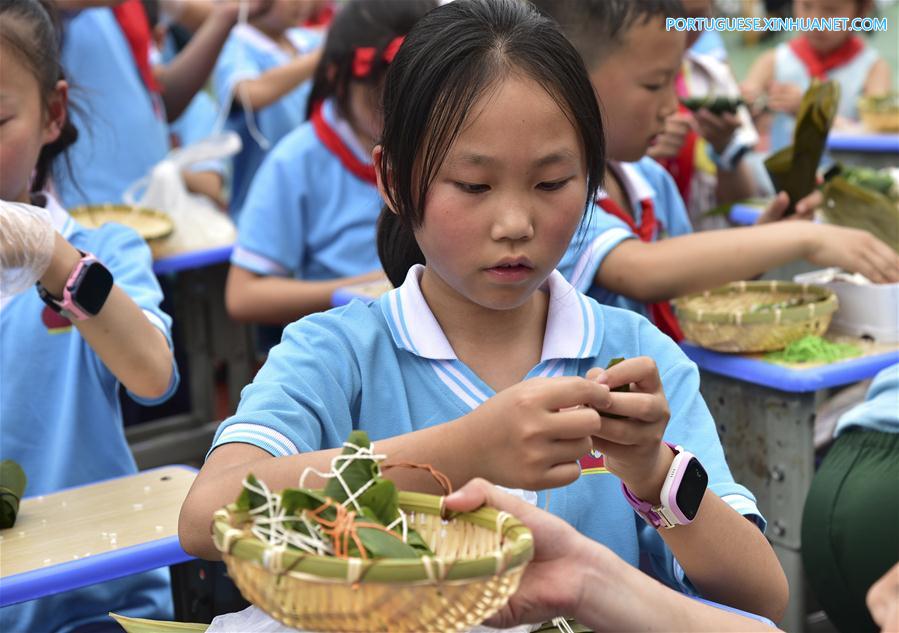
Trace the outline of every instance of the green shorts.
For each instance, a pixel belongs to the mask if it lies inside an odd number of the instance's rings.
[[[805,504],[802,529],[802,555],[807,577],[822,607],[836,627],[843,632],[878,631],[865,606],[865,598],[868,588],[899,560],[899,434],[853,429],[840,436],[829,451],[814,478]]]

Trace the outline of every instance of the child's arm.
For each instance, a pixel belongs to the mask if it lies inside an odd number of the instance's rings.
[[[786,606],[788,590],[784,574],[770,546],[759,529],[729,506],[711,490],[707,490],[701,502],[699,512],[691,524],[658,530],[691,582],[704,597],[778,620]],[[661,440],[671,417],[689,415],[693,409],[669,411],[669,405],[656,364],[646,356],[627,360],[607,370],[593,368],[586,376],[612,388],[631,384],[630,392],[611,392],[611,406],[599,413],[613,413],[626,419],[614,419],[603,415],[600,432],[595,435],[594,446],[603,453],[606,467],[618,477],[635,496],[654,505],[659,505],[661,489],[673,462],[674,452]],[[669,388],[688,386],[671,376]],[[685,398],[681,393],[677,402],[682,403]]]
[[[168,121],[173,122],[183,113],[196,93],[201,89],[208,79],[220,52],[238,16],[239,4],[227,2],[216,5],[212,12],[181,52],[167,65],[154,67],[154,74],[162,86],[162,95]]]
[[[309,281],[285,277],[261,275],[236,265],[231,265],[227,279],[225,299],[228,314],[238,321],[273,323],[288,323],[309,314],[326,310],[332,307],[332,295],[337,289],[353,284],[384,279],[384,273],[379,270],[358,276],[319,281]]]
[[[578,622],[597,631],[639,630],[678,631],[772,631],[770,627],[758,621],[695,601],[665,586],[623,560],[607,547],[582,535],[563,520],[499,490],[484,480],[474,480],[446,499],[446,508],[460,512],[472,511],[484,505],[508,512],[524,523],[534,535],[534,558],[525,571],[518,589],[507,605],[485,623],[491,626],[509,628],[523,623],[546,621],[558,616],[575,617]]]
[[[293,90],[303,82],[311,78],[321,57],[322,49],[318,48],[314,51],[291,58],[287,63],[264,72],[257,77],[239,81],[235,84],[233,89],[235,93],[234,103],[242,107],[247,103],[253,110],[260,110],[274,103]]]
[[[866,79],[863,90],[863,96],[870,97],[883,96],[889,93],[892,88],[892,74],[888,63],[882,58],[878,58],[871,68]]]
[[[729,282],[754,278],[767,271],[795,260],[804,259],[822,266],[837,266],[851,272],[860,272],[875,283],[899,282],[899,256],[888,246],[866,231],[835,226],[802,222],[784,222],[751,227],[744,227],[690,234],[648,243],[632,239],[624,241],[609,252],[596,274],[595,283],[609,290],[644,302],[669,300],[690,293],[711,289]]]
[[[769,50],[762,54],[751,67],[740,87],[741,92],[744,98],[749,105],[750,110],[754,115],[758,114],[754,106],[759,98],[766,94],[770,84],[774,78],[775,55],[775,50]]]
[[[180,541],[188,552],[207,559],[220,558],[211,540],[209,527],[214,511],[236,499],[246,474],[251,472],[273,489],[296,486],[303,470],[310,466],[325,472],[337,450],[308,450],[298,432],[320,446],[321,428],[327,426],[330,434],[345,435],[358,424],[350,409],[360,396],[351,371],[352,355],[334,353],[321,339],[296,336],[302,327],[308,330],[316,326],[303,322],[292,325],[253,383],[244,390],[237,415],[218,432],[217,441],[235,440],[217,445],[204,464],[182,508],[179,524]],[[566,485],[580,476],[579,459],[591,449],[591,435],[598,431],[599,410],[609,404],[609,388],[578,377],[531,379],[504,390],[465,416],[377,442],[378,451],[388,455],[391,462],[429,463],[446,475],[456,489],[477,475],[506,486],[535,490]],[[438,494],[442,493],[428,473],[396,468],[387,474],[402,488]],[[275,457],[276,446],[269,452],[249,443],[253,437],[274,437],[283,454]],[[290,370],[294,374],[272,379]],[[311,480],[308,485],[321,485],[321,481]],[[299,430],[292,441],[288,435]],[[285,394],[293,399],[284,403]]]

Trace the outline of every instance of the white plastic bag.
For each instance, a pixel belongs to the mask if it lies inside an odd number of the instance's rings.
[[[275,620],[256,606],[251,606],[241,611],[218,616],[213,619],[205,633],[296,633],[297,629],[289,627]],[[508,629],[496,629],[484,626],[478,626],[471,629],[468,633],[527,633],[539,627],[539,625],[524,625]],[[306,631],[305,633],[314,633]]]
[[[229,245],[236,240],[236,228],[230,218],[205,196],[189,192],[180,173],[193,164],[226,158],[241,150],[241,139],[235,132],[225,132],[191,145],[173,150],[144,177],[134,183],[125,191],[123,198],[127,204],[146,207],[167,213],[172,217],[175,227],[174,233],[156,248],[157,254],[168,255]]]

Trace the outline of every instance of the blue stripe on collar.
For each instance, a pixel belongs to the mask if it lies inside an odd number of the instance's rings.
[[[553,272],[542,287],[549,292],[550,300],[541,358],[541,362],[563,358],[589,358],[597,355],[602,339],[602,319],[592,300],[584,296],[568,283],[558,271]],[[420,357],[435,360],[458,360],[456,355],[421,292],[420,281],[425,266],[417,265],[411,268],[403,284],[380,298],[381,309],[396,346]]]

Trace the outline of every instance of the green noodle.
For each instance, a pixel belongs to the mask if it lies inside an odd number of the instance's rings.
[[[807,336],[789,344],[785,349],[766,354],[765,359],[771,361],[794,363],[819,362],[833,362],[847,358],[861,355],[862,350],[854,345],[837,343],[828,341],[819,336]]]

